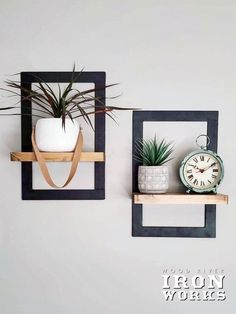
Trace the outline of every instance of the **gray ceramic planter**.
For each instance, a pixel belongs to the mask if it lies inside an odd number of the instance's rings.
[[[166,166],[139,166],[138,175],[138,187],[140,192],[143,193],[166,193],[168,188],[169,177],[168,172],[168,167]]]

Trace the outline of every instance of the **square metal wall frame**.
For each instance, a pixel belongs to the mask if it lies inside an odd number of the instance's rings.
[[[105,199],[105,162],[95,162],[94,173],[94,189],[44,189],[33,189],[32,178],[32,162],[22,162],[22,199],[25,200],[100,200]],[[70,82],[72,76],[72,72],[21,72],[21,83],[22,87],[31,88],[32,83],[36,83],[41,80],[48,83],[66,83]],[[24,114],[21,119],[22,151],[27,152],[32,151],[31,137],[32,127],[32,116],[31,118],[32,106],[31,101],[21,98],[21,112]],[[106,76],[105,72],[81,72],[78,77],[79,72],[75,72],[76,79],[75,83],[94,83],[96,89],[95,96],[105,100],[105,92],[104,88],[105,84]],[[95,115],[94,123],[95,133],[95,152],[105,152],[105,113],[100,113]],[[95,100],[95,106],[99,109],[99,102]],[[22,92],[22,96],[26,96],[27,93]]]
[[[137,237],[179,237],[202,238],[216,238],[216,205],[205,205],[205,223],[203,227],[181,227],[175,226],[171,227],[165,226],[158,227],[154,226],[143,226],[143,204],[134,204],[132,201],[132,236]],[[218,130],[218,111],[133,111],[133,157],[135,150],[135,144],[137,139],[143,139],[143,123],[152,121],[181,122],[187,121],[194,122],[207,122],[207,135],[212,139],[208,148],[213,151],[217,152]],[[138,177],[138,167],[140,163],[133,158],[132,164],[133,184],[132,182],[133,189],[133,193],[139,192],[137,179]]]

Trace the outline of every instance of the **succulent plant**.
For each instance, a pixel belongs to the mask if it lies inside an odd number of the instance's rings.
[[[144,166],[160,166],[164,164],[173,159],[174,158],[169,158],[172,153],[174,150],[173,142],[167,142],[164,137],[160,142],[157,141],[156,134],[155,136],[152,140],[152,138],[149,139],[139,140],[136,143],[136,151],[134,157],[136,161],[142,162]]]

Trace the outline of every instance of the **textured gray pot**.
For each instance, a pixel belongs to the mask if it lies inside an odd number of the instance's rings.
[[[168,188],[169,178],[168,171],[168,167],[166,166],[139,166],[138,173],[138,187],[140,192],[143,193],[166,193]]]

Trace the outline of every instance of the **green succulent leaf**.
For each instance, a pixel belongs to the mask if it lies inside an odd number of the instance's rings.
[[[173,142],[168,142],[164,139],[163,139],[159,142],[157,141],[156,134],[155,137],[152,139],[141,140],[137,140],[135,149],[135,153],[134,158],[141,163],[146,166],[160,166],[164,164],[173,159],[174,158],[169,158],[172,153],[173,153],[174,149]]]

